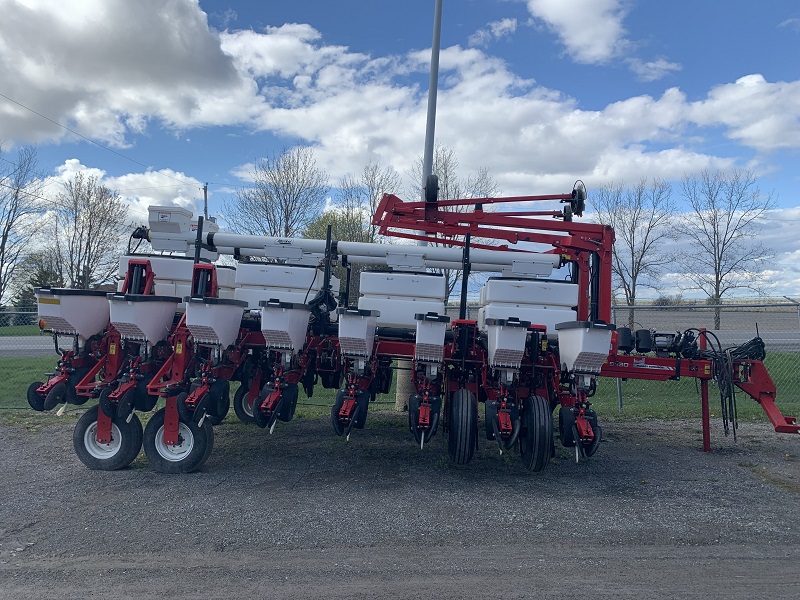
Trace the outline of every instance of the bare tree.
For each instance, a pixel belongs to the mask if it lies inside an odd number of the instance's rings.
[[[60,260],[53,247],[46,247],[39,250],[29,252],[19,264],[13,284],[14,293],[12,304],[19,310],[36,310],[35,287],[64,287],[60,265]]]
[[[364,167],[360,179],[348,174],[341,180],[336,198],[336,208],[342,211],[350,222],[361,221],[367,226],[358,231],[365,234],[362,239],[348,238],[340,238],[355,241],[375,242],[377,235],[378,227],[371,224],[371,220],[384,193],[391,193],[399,191],[401,184],[400,175],[390,166],[385,168],[378,162],[370,162]]]
[[[53,212],[51,244],[59,259],[62,280],[70,287],[84,289],[111,281],[118,267],[117,261],[121,250],[120,238],[124,236],[126,230],[127,206],[121,199],[118,193],[100,184],[96,178],[80,172],[63,184],[64,191],[57,195],[53,204]]]
[[[17,153],[16,160],[12,161],[3,158],[0,164],[0,305],[9,290],[18,267],[24,259],[30,243],[40,227],[41,219],[37,218],[43,213],[43,203],[39,197],[43,183],[37,172],[37,155],[34,147],[21,147]]]
[[[222,215],[232,230],[246,234],[289,237],[301,234],[308,225],[318,217],[324,206],[329,187],[327,174],[316,166],[313,149],[309,147],[295,147],[270,156],[257,162],[253,172],[254,186],[238,192],[235,201],[225,203]]]
[[[674,226],[675,207],[671,197],[671,186],[663,180],[643,178],[629,188],[623,183],[606,185],[600,188],[593,201],[599,221],[614,228],[616,239],[613,250],[612,269],[617,289],[623,290],[625,302],[628,306],[635,306],[638,289],[642,287],[658,288],[658,278],[664,268],[675,260],[674,254],[665,250],[663,243],[676,238]],[[629,326],[633,328],[634,310],[630,309],[628,318]]]
[[[455,152],[452,148],[437,144],[434,154],[433,167],[433,174],[438,175],[439,187],[438,199],[442,200],[474,198],[485,198],[496,196],[499,192],[499,186],[487,168],[483,167],[465,180],[461,178],[458,172],[459,162]],[[409,175],[410,179],[409,196],[413,198],[422,196],[423,178],[423,158],[419,157]],[[450,269],[436,269],[444,275],[447,285],[448,297],[458,284],[461,278],[461,271]],[[464,212],[471,210],[471,206],[455,206],[440,209],[457,212]],[[472,243],[493,243],[493,241],[480,238],[473,238]],[[453,244],[443,242],[435,245],[450,246]],[[460,236],[456,239],[464,239]]]
[[[683,230],[693,247],[682,259],[685,274],[692,284],[688,289],[702,290],[713,304],[718,305],[726,294],[736,289],[748,289],[760,293],[763,280],[757,262],[771,256],[771,251],[755,239],[758,233],[758,221],[775,205],[772,193],[763,195],[757,185],[757,180],[752,171],[735,169],[729,172],[703,170],[698,176],[685,176],[681,183],[681,192],[691,209],[683,218]],[[715,310],[715,329],[720,328],[720,310]]]

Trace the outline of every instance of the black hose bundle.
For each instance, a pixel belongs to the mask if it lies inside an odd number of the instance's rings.
[[[712,379],[717,382],[719,389],[724,430],[726,437],[732,429],[734,440],[738,439],[736,435],[738,424],[734,376],[734,366],[737,361],[746,360],[756,360],[763,361],[766,356],[765,345],[763,339],[757,336],[742,345],[723,349],[719,339],[713,332],[695,329],[685,331],[698,333],[698,337],[703,336],[708,342],[708,348],[703,350],[697,349],[696,358],[712,361]]]

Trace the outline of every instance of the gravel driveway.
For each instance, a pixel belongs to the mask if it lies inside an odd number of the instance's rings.
[[[405,415],[373,413],[365,430],[356,432],[349,443],[333,435],[327,419],[301,419],[278,427],[273,435],[229,419],[216,429],[215,449],[202,472],[177,477],[151,471],[144,453],[123,472],[89,472],[73,454],[71,436],[77,413],[63,417],[32,415],[0,420],[0,598],[317,598],[751,598],[800,598],[800,436],[776,435],[767,425],[742,423],[738,445],[713,430],[714,453],[702,454],[699,422],[603,422],[606,437],[596,457],[577,465],[564,448],[543,474],[531,474],[484,439],[474,461],[466,467],[451,466],[441,434],[422,452],[409,440]]]

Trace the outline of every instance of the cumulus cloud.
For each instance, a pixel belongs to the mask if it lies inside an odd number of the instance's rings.
[[[506,18],[488,23],[486,27],[478,30],[469,37],[468,41],[470,46],[487,46],[492,40],[502,38],[513,34],[517,28],[517,19],[513,18]]]
[[[53,3],[46,0],[31,0],[23,3],[6,0],[2,2],[3,18],[0,22],[0,80],[4,82],[4,93],[21,103],[84,134],[117,146],[124,146],[126,131],[140,132],[151,119],[159,119],[169,126],[182,127],[228,123],[247,117],[246,95],[251,105],[258,105],[258,98],[236,69],[232,58],[222,50],[219,38],[208,26],[206,16],[195,3],[178,0],[143,0],[133,3],[123,0],[85,0]],[[4,105],[0,113],[0,128],[6,137],[33,142],[65,138],[69,135],[65,130],[17,106]]]
[[[604,63],[619,55],[625,47],[629,44],[623,22],[627,12],[625,3],[621,0],[528,0],[527,4],[529,12],[534,18],[543,22],[558,35],[568,54],[577,62],[588,64]]]
[[[169,169],[151,170],[139,173],[129,173],[118,177],[108,176],[104,170],[84,165],[78,158],[66,160],[54,170],[54,174],[44,180],[43,195],[52,197],[62,192],[64,183],[72,179],[79,172],[97,179],[99,184],[119,193],[121,197],[129,206],[128,221],[134,225],[148,223],[148,206],[179,206],[191,210],[196,214],[202,214],[203,207],[201,198],[203,184],[198,180],[183,173]]]
[[[727,136],[746,146],[763,151],[800,147],[800,110],[797,99],[800,92],[800,81],[770,83],[760,74],[751,74],[738,79],[733,83],[718,86],[712,89],[705,100],[695,103],[689,109],[689,115],[697,124],[706,126],[722,125],[727,127]]]
[[[10,96],[95,139],[123,146],[136,134],[158,126],[181,130],[214,125],[238,126],[251,131],[263,131],[315,147],[318,162],[334,179],[359,170],[372,159],[393,165],[400,173],[409,170],[423,147],[427,93],[418,83],[427,72],[431,51],[421,50],[393,56],[373,56],[326,44],[321,33],[308,24],[296,23],[256,30],[214,32],[196,2],[175,0],[88,0],[72,3],[0,1],[0,75]],[[705,98],[690,102],[679,88],[669,88],[659,96],[634,96],[588,111],[572,98],[516,75],[505,62],[477,47],[454,46],[442,49],[437,138],[455,149],[465,172],[488,166],[506,193],[561,191],[579,177],[593,177],[595,185],[618,178],[633,179],[643,174],[667,178],[702,169],[730,166],[732,160],[711,155],[704,147],[704,135],[721,131],[736,143],[760,151],[800,147],[800,82],[769,82],[756,73],[712,89]],[[612,0],[571,1],[529,0],[529,9],[556,30],[575,56],[599,62],[616,55],[627,43],[623,23],[625,3]],[[68,138],[65,131],[16,105],[0,101],[0,130],[10,143]],[[680,67],[663,58],[634,64],[644,78],[672,73]],[[491,36],[507,35],[516,26],[511,18],[488,25]],[[233,174],[247,179],[247,164]],[[44,29],[51,35],[37,37],[33,31]]]

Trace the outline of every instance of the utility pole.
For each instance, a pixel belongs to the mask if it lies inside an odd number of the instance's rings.
[[[208,183],[206,182],[203,187],[204,197],[204,219],[208,221],[208,202],[207,195],[208,187]]]
[[[428,176],[432,174],[434,147],[436,110],[438,89],[438,78],[443,0],[435,0],[434,22],[432,44],[429,90],[427,110],[426,133],[423,160],[422,193],[422,199],[425,199],[425,187]],[[406,409],[409,396],[415,392],[411,377],[408,372],[411,368],[411,361],[403,360],[398,360],[397,383],[396,389],[395,410],[402,411]],[[420,240],[416,243],[420,246],[427,246],[427,241]]]

